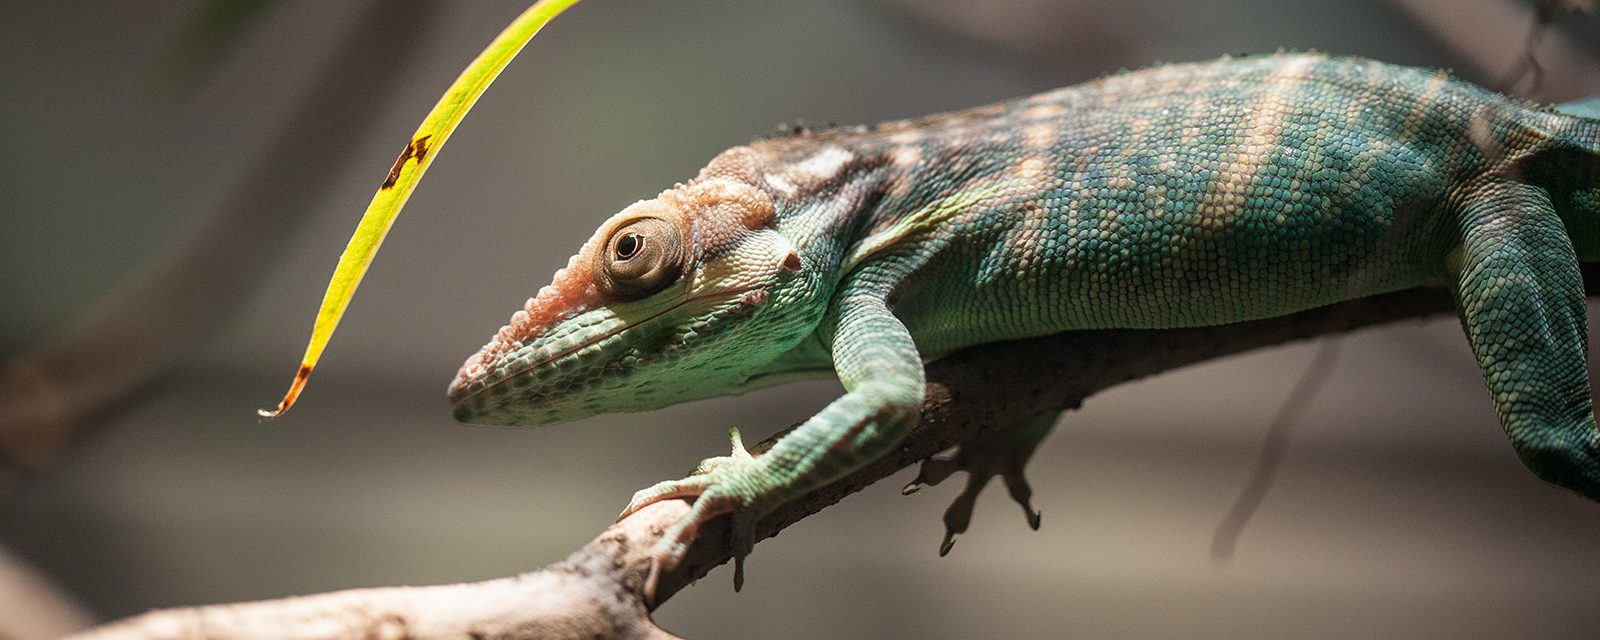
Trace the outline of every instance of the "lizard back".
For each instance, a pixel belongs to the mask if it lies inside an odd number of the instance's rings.
[[[1434,72],[1358,59],[1299,53],[1160,67],[980,108],[862,128],[823,131],[755,143],[774,169],[767,178],[798,201],[851,180],[877,180],[881,199],[861,219],[836,221],[844,270],[871,259],[906,260],[912,267],[891,301],[929,357],[970,344],[1082,328],[1195,326],[1268,317],[1355,297],[1440,281],[1440,260],[1456,236],[1445,207],[1455,186],[1536,152],[1564,117]]]

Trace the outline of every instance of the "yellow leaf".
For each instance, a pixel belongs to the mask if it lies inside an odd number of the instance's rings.
[[[269,418],[279,417],[295,403],[390,227],[427,169],[471,107],[504,68],[542,27],[579,0],[539,0],[500,33],[459,76],[429,114],[402,151],[374,196],[341,257],[324,295],[302,363],[289,389],[274,411],[260,410],[259,415]]]

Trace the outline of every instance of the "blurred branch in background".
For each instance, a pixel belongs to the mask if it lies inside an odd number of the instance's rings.
[[[939,47],[957,49],[977,56],[1052,71],[1070,68],[1090,51],[1094,61],[1113,60],[1130,67],[1142,67],[1154,61],[1151,43],[1163,33],[1181,32],[1189,26],[1173,23],[1174,17],[1162,11],[1162,3],[1135,2],[1107,3],[1085,1],[1009,0],[986,11],[973,11],[970,3],[953,0],[874,0],[863,4],[872,15],[902,33]],[[1480,77],[1511,80],[1499,88],[1527,98],[1558,102],[1600,93],[1600,75],[1593,72],[1600,62],[1592,47],[1586,48],[1552,27],[1573,12],[1594,10],[1594,0],[1540,0],[1535,8],[1513,0],[1383,0],[1403,18],[1436,40],[1449,54]],[[1524,44],[1512,35],[1526,32],[1526,51],[1515,50],[1511,43]],[[1536,86],[1531,78],[1543,78]]]
[[[77,434],[119,406],[130,401],[186,347],[237,307],[236,301],[251,292],[300,229],[331,181],[326,178],[344,164],[374,121],[370,116],[389,102],[431,17],[443,5],[425,0],[373,0],[315,79],[304,101],[275,140],[209,215],[199,218],[115,292],[93,303],[74,324],[39,349],[0,365],[0,470],[11,476],[48,465]],[[254,9],[224,21],[229,29],[202,29],[207,38],[235,37]],[[196,35],[185,32],[180,50],[191,51]],[[197,19],[196,24],[214,24],[216,19]],[[10,488],[0,481],[0,498]],[[214,14],[217,2],[203,10]]]
[[[1260,507],[1271,485],[1275,481],[1294,428],[1299,424],[1315,396],[1325,387],[1338,360],[1340,341],[1336,338],[1328,338],[1321,341],[1317,351],[1306,371],[1292,389],[1272,421],[1263,440],[1254,469],[1238,497],[1219,523],[1212,539],[1211,552],[1213,559],[1225,561],[1232,559],[1239,538]]]
[[[195,86],[205,80],[211,70],[239,43],[254,24],[265,14],[265,10],[274,4],[274,0],[205,0],[204,5],[192,13],[182,27],[166,41],[163,53],[149,69],[150,82],[158,87],[165,97],[180,99],[191,94]]]
[[[1534,18],[1529,26],[1522,55],[1516,64],[1496,86],[1501,92],[1519,96],[1521,87],[1528,85],[1527,93],[1537,94],[1541,90],[1544,71],[1538,55],[1544,36],[1559,19],[1569,14],[1593,9],[1593,0],[1540,0],[1536,6]]]
[[[326,191],[327,177],[345,163],[372,121],[369,115],[388,102],[415,48],[410,45],[439,6],[426,0],[373,1],[332,56],[277,140],[247,171],[212,213],[199,218],[118,289],[92,304],[70,327],[34,351],[0,364],[0,499],[7,497],[21,474],[45,468],[84,430],[136,397],[181,351],[222,319],[252,288],[303,226],[314,202]],[[0,640],[58,637],[92,623],[94,618],[60,588],[0,550]],[[258,16],[266,0],[235,3],[211,2],[174,38],[168,58],[170,90],[186,93]],[[309,186],[283,190],[284,184]]]
[[[1152,55],[1147,45],[1152,30],[1168,26],[1150,14],[1148,2],[1101,2],[1094,0],[1008,0],[1004,6],[976,12],[971,3],[961,0],[871,0],[860,5],[870,16],[889,26],[891,30],[915,39],[932,51],[948,50],[1011,66],[1020,64],[1057,75],[1077,75],[1062,70],[1092,73],[1105,73],[1101,60],[1117,60],[1135,67],[1148,65]],[[1095,53],[1085,62],[1086,51]]]
[[[1558,102],[1600,94],[1600,58],[1549,25],[1556,17],[1589,4],[1593,0],[1543,0],[1540,9],[1505,0],[1457,0],[1450,2],[1423,0],[1387,0],[1390,5],[1424,29],[1443,46],[1484,77],[1509,80],[1513,84],[1497,88],[1508,91],[1526,86],[1519,81],[1530,56],[1537,60],[1539,82],[1534,92],[1522,97],[1550,102]],[[1538,50],[1519,51],[1508,45],[1505,35],[1509,30],[1531,28],[1528,45]]]
[[[649,611],[730,558],[726,526],[705,527],[678,569],[662,575],[652,602],[644,591],[654,545],[669,526],[688,513],[688,502],[673,500],[652,505],[611,526],[565,560],[538,571],[483,582],[433,586],[362,589],[277,600],[155,611],[91,630],[79,640],[166,638],[335,638],[346,637],[583,639],[672,637],[649,621]],[[1259,321],[1179,330],[1115,330],[1072,332],[1035,339],[984,345],[930,364],[922,420],[897,451],[774,511],[759,522],[755,536],[761,541],[885,477],[1001,425],[1018,424],[1044,409],[1076,408],[1091,395],[1123,383],[1243,351],[1375,325],[1442,314],[1455,309],[1450,296],[1440,289],[1411,289]],[[1600,295],[1600,264],[1582,266],[1587,292]],[[767,451],[788,429],[751,448],[753,455]]]
[[[4,550],[0,548],[0,640],[25,640],[35,638],[57,638],[94,624],[95,616],[74,601],[55,583]]]

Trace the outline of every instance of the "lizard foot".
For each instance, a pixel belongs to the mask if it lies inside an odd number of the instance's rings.
[[[706,459],[685,479],[662,482],[636,493],[618,518],[620,520],[651,504],[670,499],[691,499],[694,505],[688,515],[668,529],[652,551],[652,566],[644,588],[645,599],[653,602],[659,576],[678,567],[702,525],[722,515],[731,514],[731,546],[735,564],[734,589],[739,592],[743,583],[743,561],[753,548],[756,515],[749,505],[758,492],[759,462],[744,449],[738,429],[732,429],[732,455]]]
[[[923,462],[917,476],[901,490],[903,495],[915,493],[925,486],[937,485],[957,471],[967,471],[967,485],[944,512],[945,534],[939,549],[940,556],[946,556],[953,546],[957,535],[967,532],[977,497],[995,476],[999,476],[1007,487],[1010,497],[1021,506],[1030,527],[1036,531],[1041,526],[1041,513],[1031,506],[1032,490],[1024,475],[1024,467],[1033,454],[1039,442],[1052,426],[1057,413],[1051,412],[1033,420],[1022,428],[992,432],[961,445],[952,453],[939,454]]]

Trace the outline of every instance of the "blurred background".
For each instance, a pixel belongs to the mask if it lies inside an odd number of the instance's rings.
[[[791,123],[871,123],[1017,97],[1160,61],[1203,60],[1226,53],[1313,49],[1441,68],[1495,86],[1520,62],[1534,5],[1510,0],[1191,1],[1187,0],[794,0],[787,2],[583,2],[540,34],[465,120],[396,225],[299,406],[283,420],[262,424],[253,411],[275,403],[297,364],[321,291],[359,215],[412,130],[458,72],[527,2],[394,0],[193,2],[6,0],[0,9],[0,487],[0,637],[22,640],[154,608],[274,597],[355,587],[488,579],[556,562],[610,523],[633,490],[686,473],[700,458],[724,453],[729,425],[756,440],[817,410],[841,391],[831,381],[537,429],[499,430],[457,425],[442,394],[453,372],[612,212],[688,177],[717,152]],[[940,517],[959,482],[900,497],[906,471],[758,546],[743,593],[733,594],[727,567],[673,598],[655,616],[666,629],[691,638],[1281,638],[1592,638],[1600,623],[1600,506],[1540,483],[1514,459],[1453,317],[1354,333],[1299,425],[1276,483],[1228,561],[1210,556],[1212,533],[1249,475],[1267,426],[1312,358],[1311,343],[1258,352],[1115,388],[1065,418],[1029,467],[1044,525],[1035,533],[997,489],[983,498],[973,530],[939,559]],[[1600,19],[1591,13],[1563,18],[1539,40],[1544,80],[1522,94],[1549,101],[1600,93]]]

